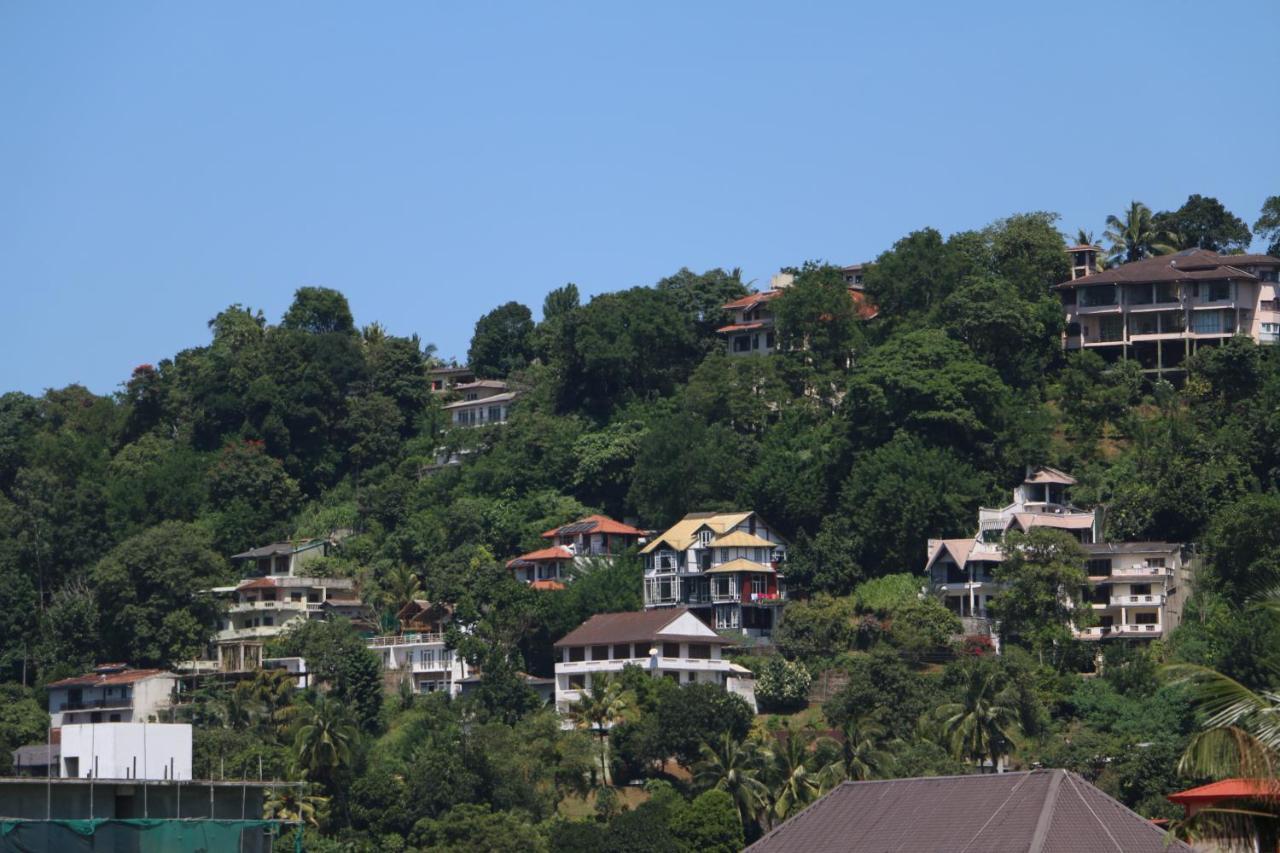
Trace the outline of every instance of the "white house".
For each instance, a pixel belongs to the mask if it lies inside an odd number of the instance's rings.
[[[60,776],[66,778],[174,780],[192,780],[192,728],[190,724],[156,723],[139,723],[64,724],[60,736]]]
[[[449,413],[450,421],[455,427],[476,427],[495,424],[505,423],[509,416],[511,406],[518,393],[509,390],[507,383],[500,380],[477,380],[472,382],[456,385],[452,390],[461,395],[461,399],[443,406],[444,410]]]
[[[461,655],[446,646],[444,630],[452,614],[450,608],[422,600],[415,600],[405,605],[398,613],[400,631],[396,634],[376,636],[369,639],[368,647],[379,655],[390,686],[407,679],[415,692],[424,693],[441,691],[453,696],[459,695],[463,680],[473,674]]]
[[[114,722],[126,723],[158,721],[162,713],[171,707],[173,694],[178,680],[177,674],[157,669],[131,669],[123,664],[102,664],[91,673],[50,683],[47,687],[51,725],[55,728],[78,724]]]
[[[733,642],[719,635],[685,607],[595,615],[556,643],[555,698],[557,710],[563,713],[591,687],[593,677],[620,672],[626,665],[640,666],[653,676],[669,678],[680,684],[703,683],[717,684],[742,697],[755,709],[754,678],[750,671],[722,657],[722,648]]]

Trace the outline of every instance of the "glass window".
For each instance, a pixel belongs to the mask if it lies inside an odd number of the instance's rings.
[[[586,682],[586,678],[585,674],[577,673],[579,674],[572,674],[568,676],[568,689],[573,690],[581,690],[585,689]]]
[[[1140,625],[1153,625],[1157,624],[1158,620],[1157,614],[1153,612],[1149,612],[1145,613],[1138,613],[1134,615],[1134,623]]]
[[[746,352],[750,350],[751,336],[747,335],[741,335],[733,337],[733,348],[734,352]]]
[[[1207,301],[1224,301],[1230,299],[1230,286],[1229,282],[1210,282],[1208,290]]]
[[[1156,314],[1146,313],[1137,313],[1129,315],[1130,335],[1148,335],[1158,333],[1158,323]]]
[[[625,660],[631,658],[631,648],[630,644],[615,644],[613,647],[612,659],[617,660]]]
[[[680,658],[680,643],[664,642],[662,645],[662,657],[671,658]]]
[[[596,645],[592,647],[591,657],[593,661],[599,661],[608,660],[610,649],[608,645]]]
[[[1172,303],[1178,301],[1177,284],[1169,282],[1155,284],[1155,301],[1158,303]]]
[[[1145,561],[1145,566],[1152,568],[1164,568],[1166,565],[1166,558],[1156,558],[1148,557]]]
[[[1123,339],[1123,322],[1121,317],[1115,316],[1108,316],[1100,319],[1099,330],[1099,341],[1119,341]]]
[[[711,648],[710,644],[691,643],[688,648],[688,657],[692,659],[711,659]]]
[[[1129,304],[1135,305],[1152,304],[1154,296],[1154,289],[1151,284],[1131,285],[1128,290],[1128,298]]]
[[[1223,316],[1221,311],[1199,311],[1194,314],[1193,331],[1198,334],[1216,334],[1223,332]]]
[[[585,660],[585,647],[569,647],[569,662],[581,662]]]
[[[1087,574],[1094,577],[1105,576],[1110,576],[1112,572],[1112,562],[1110,558],[1102,559],[1090,559],[1087,564]]]
[[[1079,302],[1082,307],[1112,306],[1116,304],[1116,288],[1112,285],[1104,285],[1100,286],[1083,287],[1078,290],[1080,295]]]

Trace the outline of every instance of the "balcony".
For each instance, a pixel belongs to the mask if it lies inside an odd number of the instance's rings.
[[[1158,593],[1151,594],[1129,595],[1112,595],[1109,600],[1109,606],[1133,606],[1138,605],[1159,606],[1164,604],[1165,598],[1164,594]]]
[[[1135,565],[1124,567],[1113,567],[1110,577],[1114,579],[1123,578],[1136,578],[1167,577],[1172,574],[1172,569],[1168,567],[1156,567],[1141,565]]]
[[[1157,637],[1162,634],[1163,626],[1159,624],[1129,624],[1126,625],[1099,626],[1076,631],[1076,638],[1083,640],[1098,640],[1110,637]]]
[[[369,640],[369,647],[378,647],[410,645],[444,644],[444,633],[407,633],[398,635],[387,635],[374,637]]]
[[[128,709],[132,707],[132,697],[114,697],[103,699],[89,699],[73,702],[67,701],[60,707],[52,709],[53,713],[105,709]]]
[[[274,637],[282,633],[289,623],[285,622],[279,625],[267,626],[254,626],[242,628],[229,628],[217,632],[214,637],[215,643],[225,643],[239,640]]]
[[[285,600],[281,601],[271,600],[260,600],[258,601],[243,601],[230,604],[227,609],[227,613],[262,612],[268,612],[282,610],[304,611],[309,610],[320,610],[320,602]]]

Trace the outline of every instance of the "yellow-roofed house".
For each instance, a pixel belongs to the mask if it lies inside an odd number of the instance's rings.
[[[751,637],[768,638],[779,624],[785,589],[780,568],[785,561],[787,543],[753,511],[716,513],[692,513],[649,541],[641,551],[645,561],[645,605],[647,609],[683,606],[715,630],[738,632]]]

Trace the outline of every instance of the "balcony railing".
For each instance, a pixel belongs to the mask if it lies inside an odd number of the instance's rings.
[[[1080,630],[1075,633],[1078,638],[1084,640],[1093,640],[1100,639],[1110,636],[1155,636],[1162,633],[1163,628],[1162,624],[1128,624],[1126,625],[1098,626]]]
[[[1130,577],[1162,577],[1170,575],[1173,571],[1168,567],[1154,567],[1142,565],[1136,565],[1124,567],[1113,567],[1111,573],[1111,577],[1115,578]]]
[[[369,640],[370,647],[378,647],[440,643],[444,643],[444,633],[406,633],[397,635],[387,635],[374,637]]]
[[[1110,597],[1109,602],[1111,606],[1144,605],[1158,605],[1163,604],[1165,596],[1162,594],[1142,594],[1138,595],[1114,595]]]
[[[83,700],[74,702],[68,701],[60,707],[53,709],[55,713],[59,712],[104,709],[128,708],[132,707],[132,697],[118,697],[116,698]]]

